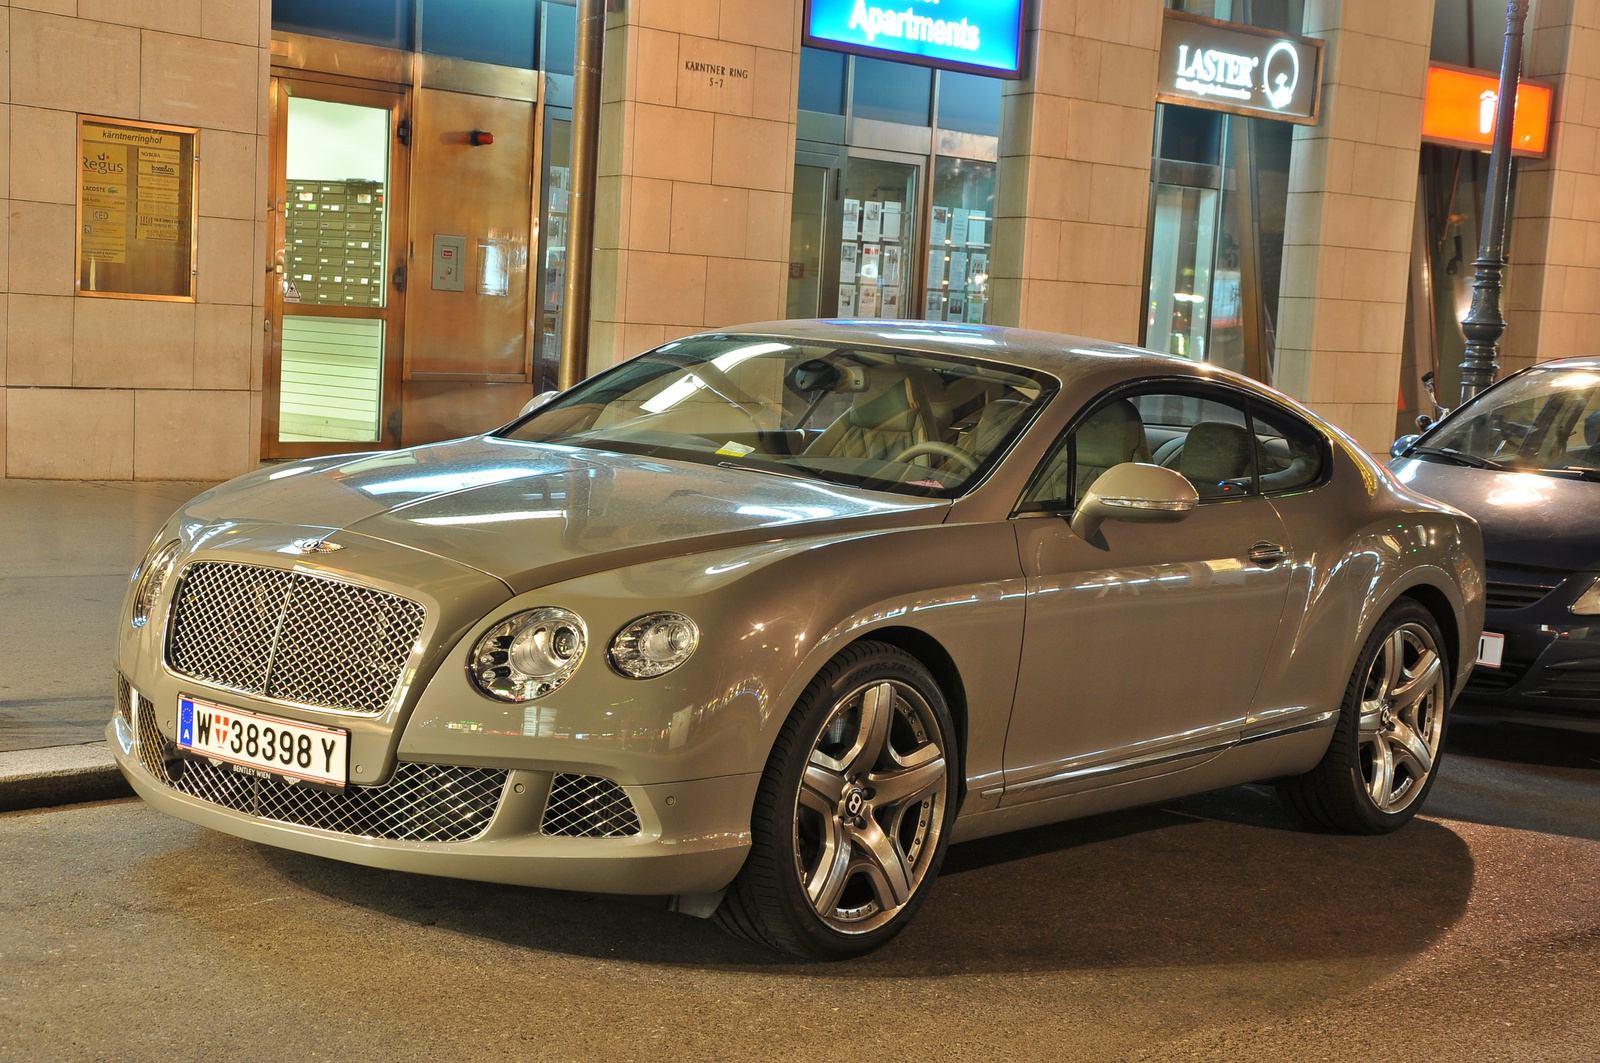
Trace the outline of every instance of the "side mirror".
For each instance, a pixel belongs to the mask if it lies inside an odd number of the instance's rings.
[[[563,393],[557,390],[549,390],[535,395],[520,409],[518,417],[525,416],[547,404]]]
[[[1399,438],[1391,445],[1390,452],[1391,456],[1396,458],[1400,457],[1416,443],[1420,439],[1420,434],[1409,434]]]
[[[1198,495],[1192,484],[1176,471],[1156,465],[1130,462],[1111,467],[1095,481],[1078,505],[1070,526],[1077,535],[1087,541],[1094,539],[1104,521],[1115,520],[1138,522],[1171,522],[1183,519],[1198,503]]]

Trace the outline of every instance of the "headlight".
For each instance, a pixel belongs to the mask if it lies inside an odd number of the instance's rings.
[[[131,623],[136,628],[144,626],[148,621],[156,600],[172,571],[180,546],[180,541],[174,540],[158,548],[153,545],[145,560],[135,572],[137,583],[132,610]]]
[[[638,679],[652,678],[670,672],[688,660],[697,646],[699,638],[698,628],[689,617],[675,613],[654,613],[636,619],[621,629],[612,642],[609,655],[614,668],[625,676]]]
[[[475,645],[468,667],[469,674],[480,690],[492,697],[509,702],[522,702],[548,694],[566,682],[581,663],[587,643],[586,628],[582,619],[571,611],[555,607],[544,607],[515,615],[492,627]]]
[[[1600,577],[1597,577],[1570,607],[1571,613],[1579,615],[1600,615]]]

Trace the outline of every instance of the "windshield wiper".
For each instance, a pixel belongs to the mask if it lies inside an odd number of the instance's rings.
[[[1541,467],[1528,470],[1542,474],[1549,475],[1567,477],[1600,483],[1600,469],[1584,467],[1562,466],[1553,467]]]
[[[1501,463],[1452,448],[1432,447],[1413,447],[1406,454],[1441,458],[1463,466],[1500,471],[1507,471],[1508,467]]]

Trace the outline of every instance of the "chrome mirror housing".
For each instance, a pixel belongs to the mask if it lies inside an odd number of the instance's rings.
[[[1114,520],[1137,522],[1170,522],[1183,519],[1198,503],[1198,495],[1192,484],[1178,472],[1157,465],[1129,462],[1114,466],[1096,479],[1076,508],[1070,527],[1081,538],[1092,541],[1105,521]]]

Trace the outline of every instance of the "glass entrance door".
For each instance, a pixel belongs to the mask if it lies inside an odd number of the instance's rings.
[[[403,192],[393,177],[406,171],[394,158],[403,149],[395,137],[403,95],[280,78],[273,83],[274,212],[275,268],[268,294],[272,346],[267,359],[264,456],[289,458],[356,449],[361,444],[398,444],[398,357],[402,342],[404,256]]]
[[[921,161],[899,161],[887,155],[851,154],[846,160],[842,180],[836,242],[837,252],[826,265],[837,269],[834,305],[829,307],[826,289],[821,297],[822,313],[843,318],[891,319],[920,317],[912,308],[918,292],[916,273],[923,165]]]

